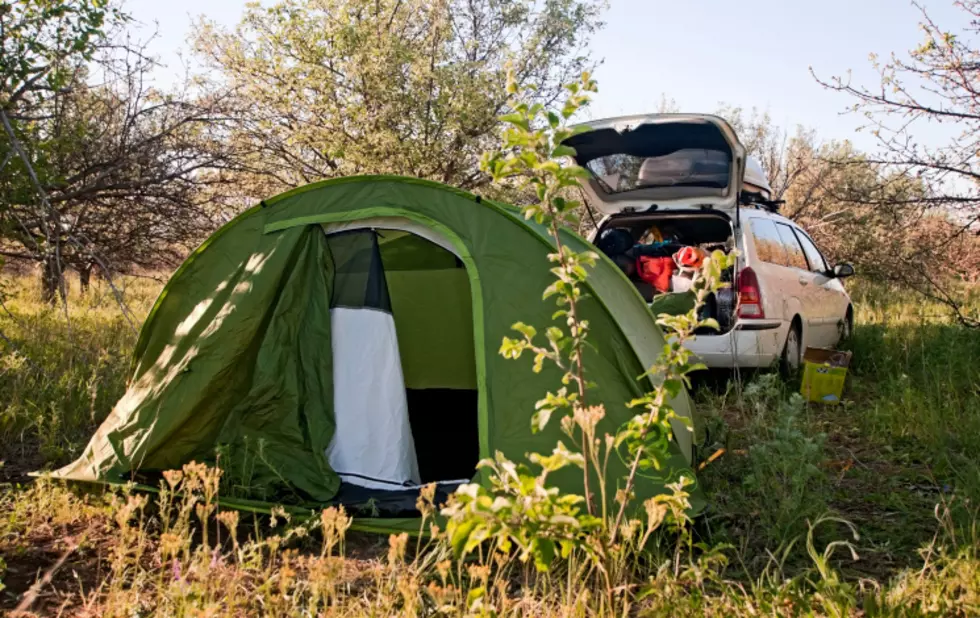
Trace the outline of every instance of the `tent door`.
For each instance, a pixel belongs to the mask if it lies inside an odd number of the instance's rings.
[[[336,270],[331,307],[333,334],[335,409],[338,429],[327,455],[331,465],[346,483],[337,499],[356,502],[368,487],[377,502],[407,503],[398,497],[407,491],[398,487],[437,482],[447,489],[474,476],[479,455],[478,402],[471,293],[466,269],[449,244],[430,229],[388,218],[369,228],[370,221],[324,226]],[[354,447],[342,443],[353,439]]]

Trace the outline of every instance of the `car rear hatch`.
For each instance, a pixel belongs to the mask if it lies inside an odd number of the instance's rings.
[[[576,126],[578,132],[563,143],[575,149],[575,161],[591,173],[582,184],[591,204],[606,215],[655,210],[704,208],[718,209],[734,219],[744,175],[745,151],[731,126],[720,117],[701,114],[652,114],[599,120]]]

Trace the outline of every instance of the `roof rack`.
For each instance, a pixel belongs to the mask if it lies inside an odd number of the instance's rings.
[[[739,206],[747,206],[762,209],[778,215],[780,205],[785,204],[785,200],[773,200],[765,198],[761,193],[742,191],[739,196]]]

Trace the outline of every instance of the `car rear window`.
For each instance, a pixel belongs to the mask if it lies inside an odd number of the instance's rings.
[[[783,244],[787,261],[785,265],[803,270],[809,270],[806,256],[801,245],[792,228],[788,225],[777,223],[776,226]]]
[[[728,186],[730,161],[726,152],[703,149],[685,149],[659,156],[643,156],[630,153],[616,153],[591,160],[584,165],[593,175],[606,193],[618,193],[652,187],[699,187],[723,189]]]

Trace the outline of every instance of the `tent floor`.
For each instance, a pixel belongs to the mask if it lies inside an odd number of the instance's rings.
[[[421,488],[416,487],[391,490],[384,490],[367,488],[344,482],[341,486],[337,494],[330,504],[343,505],[349,514],[360,517],[418,517],[419,513],[416,504]],[[449,496],[456,488],[464,482],[448,482],[437,485],[434,502],[437,507],[445,503]]]
[[[445,389],[406,389],[409,417],[422,484],[438,483],[434,500],[437,506],[443,504],[459,485],[468,482],[476,474],[476,465],[479,459],[478,394],[477,390]],[[420,488],[372,489],[344,482],[331,503],[344,505],[348,512],[364,517],[409,517],[418,516],[416,505]]]

